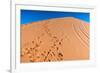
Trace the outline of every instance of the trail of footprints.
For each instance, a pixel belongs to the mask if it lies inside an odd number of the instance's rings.
[[[62,50],[61,52],[61,48],[60,48],[62,45],[63,39],[58,39],[57,36],[52,35],[50,32],[50,30],[49,30],[47,25],[44,25],[43,27],[45,31],[45,32],[48,36],[49,37],[53,39],[52,42],[53,42],[52,46],[50,43],[50,48],[47,48],[47,50],[39,51],[43,49],[41,46],[42,42],[43,43],[45,42],[39,39],[45,35],[46,34],[42,34],[42,35],[37,37],[38,41],[38,43],[34,40],[31,41],[32,44],[36,46],[29,48],[22,48],[21,55],[22,58],[24,55],[28,55],[29,59],[29,62],[46,62],[55,61],[59,61],[63,60],[63,55],[64,57]],[[36,49],[39,47],[41,49]]]

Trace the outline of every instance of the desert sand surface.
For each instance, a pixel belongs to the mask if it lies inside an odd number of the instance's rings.
[[[87,23],[79,19],[78,19],[71,17],[65,17],[63,18],[58,18],[45,20],[37,22],[29,23],[30,24],[25,24],[21,25],[21,54],[20,59],[21,57],[21,63],[25,63],[38,62],[44,62],[59,61],[63,61],[84,60],[88,60],[89,58],[89,23]]]

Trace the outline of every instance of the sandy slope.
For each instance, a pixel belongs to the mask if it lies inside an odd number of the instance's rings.
[[[89,24],[83,21],[72,17],[67,17],[69,18],[60,18],[52,19],[36,22],[31,23],[26,25],[21,25],[21,40],[21,61],[22,63],[31,62],[39,62],[50,61],[54,61],[71,60],[82,60],[89,59]]]

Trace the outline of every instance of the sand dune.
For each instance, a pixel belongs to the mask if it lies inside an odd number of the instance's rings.
[[[89,59],[89,24],[81,20],[72,17],[68,17],[66,18],[59,18],[44,20],[45,21],[34,22],[29,24],[21,25],[21,61],[22,63],[33,62],[43,62],[56,61],[60,61],[65,60],[63,61],[72,60],[84,60]]]

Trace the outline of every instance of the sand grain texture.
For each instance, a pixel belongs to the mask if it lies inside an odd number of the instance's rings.
[[[72,17],[69,17],[65,18],[58,18],[45,20],[37,22],[29,23],[30,24],[21,25],[21,63],[38,62],[44,62],[57,61],[61,61],[66,60],[64,61],[71,60],[84,60],[89,59],[89,24],[81,20]]]

